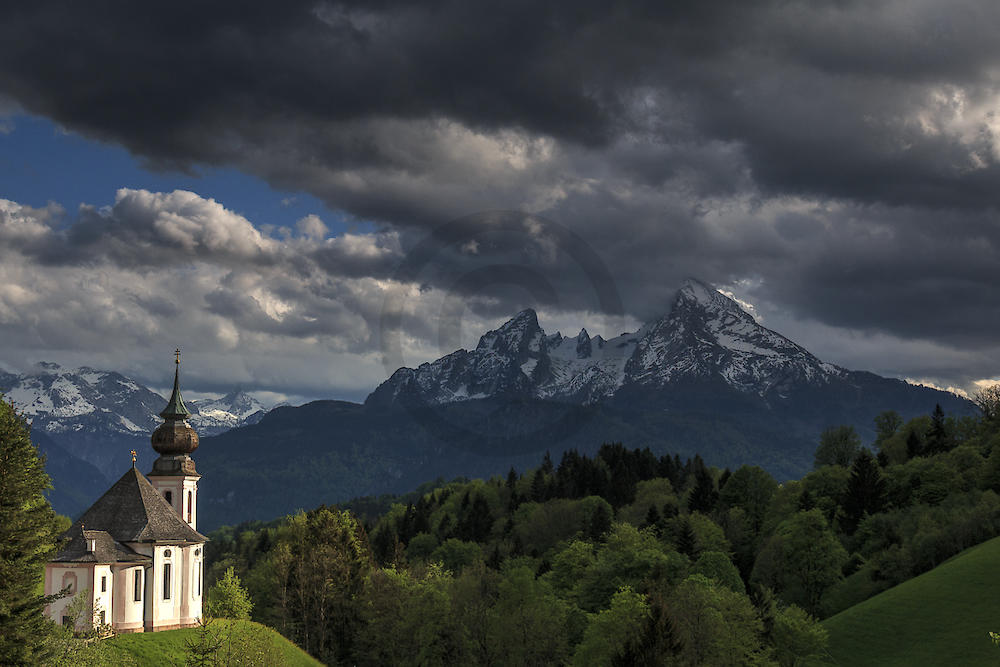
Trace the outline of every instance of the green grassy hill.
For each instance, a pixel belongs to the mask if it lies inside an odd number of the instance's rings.
[[[829,618],[823,624],[829,632],[832,662],[841,665],[907,665],[983,665],[1000,663],[1000,648],[994,646],[986,633],[1000,630],[1000,537],[965,551],[936,568]]]
[[[197,639],[198,628],[192,628],[151,633],[141,633],[122,635],[108,641],[109,647],[115,651],[130,656],[140,665],[160,666],[185,665],[186,644]],[[251,632],[262,638],[264,655],[261,664],[312,667],[321,664],[273,629],[253,622],[217,619],[210,626],[211,630],[224,638],[231,634]]]

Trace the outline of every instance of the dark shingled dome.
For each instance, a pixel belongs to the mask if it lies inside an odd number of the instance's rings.
[[[160,454],[166,456],[173,456],[192,453],[199,447],[199,438],[194,429],[183,420],[168,420],[153,432],[151,439],[153,449]]]
[[[164,456],[187,455],[196,450],[199,444],[199,439],[197,434],[185,420],[191,415],[185,405],[179,389],[179,356],[178,356],[173,390],[167,405],[159,415],[165,419],[165,423],[159,426],[153,433],[151,439],[152,446],[155,451]]]

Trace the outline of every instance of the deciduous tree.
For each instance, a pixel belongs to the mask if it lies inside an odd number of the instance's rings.
[[[235,573],[233,567],[229,567],[222,578],[207,591],[207,611],[212,617],[242,620],[249,620],[253,605],[246,590],[242,585],[240,579]]]
[[[827,428],[821,435],[820,443],[815,452],[814,459],[814,467],[819,468],[826,465],[834,465],[844,467],[849,466],[861,448],[861,440],[853,426],[846,425]]]

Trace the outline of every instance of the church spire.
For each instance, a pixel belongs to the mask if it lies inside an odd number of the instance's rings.
[[[197,434],[186,421],[191,415],[182,398],[179,387],[179,363],[180,349],[175,351],[175,374],[173,390],[167,405],[159,415],[165,420],[152,434],[152,443],[153,449],[163,456],[188,456],[198,447],[199,441]]]
[[[175,349],[175,374],[173,390],[167,405],[159,415],[166,420],[171,420],[186,419],[192,415],[188,410],[185,405],[179,389],[179,365],[180,349]]]

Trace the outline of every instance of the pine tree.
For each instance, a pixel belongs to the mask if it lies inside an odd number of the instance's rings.
[[[611,529],[611,516],[603,503],[596,506],[589,520],[585,536],[592,541],[600,540]]]
[[[51,486],[42,459],[30,439],[29,428],[22,417],[0,395],[0,653],[6,665],[45,663],[45,645],[51,623],[43,616],[43,608],[52,598],[39,595],[45,565],[55,550],[56,516],[42,493]]]
[[[934,454],[946,452],[952,447],[948,435],[945,422],[945,416],[940,404],[936,404],[931,417],[931,424],[928,430],[926,448],[929,453]]]
[[[678,552],[694,560],[698,555],[697,538],[688,518],[685,516],[681,521],[677,532],[676,543],[676,547]]]
[[[718,501],[719,493],[715,486],[715,482],[710,471],[705,467],[700,467],[695,474],[695,485],[691,492],[688,501],[688,509],[692,512],[696,511],[708,514],[714,510]]]
[[[514,467],[511,467],[508,473],[506,481],[506,485],[509,490],[514,491],[519,477]]]
[[[218,653],[224,641],[210,628],[211,620],[204,618],[200,620],[198,629],[194,638],[185,641],[186,656],[185,665],[192,667],[206,667],[218,664]]]
[[[547,498],[547,490],[546,475],[540,467],[535,473],[532,479],[531,488],[531,493],[532,499],[536,502],[544,502]]]
[[[618,653],[611,658],[612,667],[630,667],[642,665],[657,665],[670,664],[670,658],[679,654],[685,645],[678,635],[670,618],[666,601],[662,593],[655,591],[649,594],[649,611],[642,632],[631,641]]]
[[[546,475],[552,475],[554,472],[554,466],[551,457],[550,452],[546,450],[543,460],[542,464],[541,469]]]
[[[924,447],[916,431],[911,429],[907,437],[906,443],[907,451],[907,455],[909,459],[915,458],[923,454]]]
[[[848,534],[853,534],[865,514],[873,514],[882,510],[886,502],[887,490],[887,484],[875,459],[867,449],[862,449],[853,463],[847,489],[842,504],[845,515],[845,527]]]

